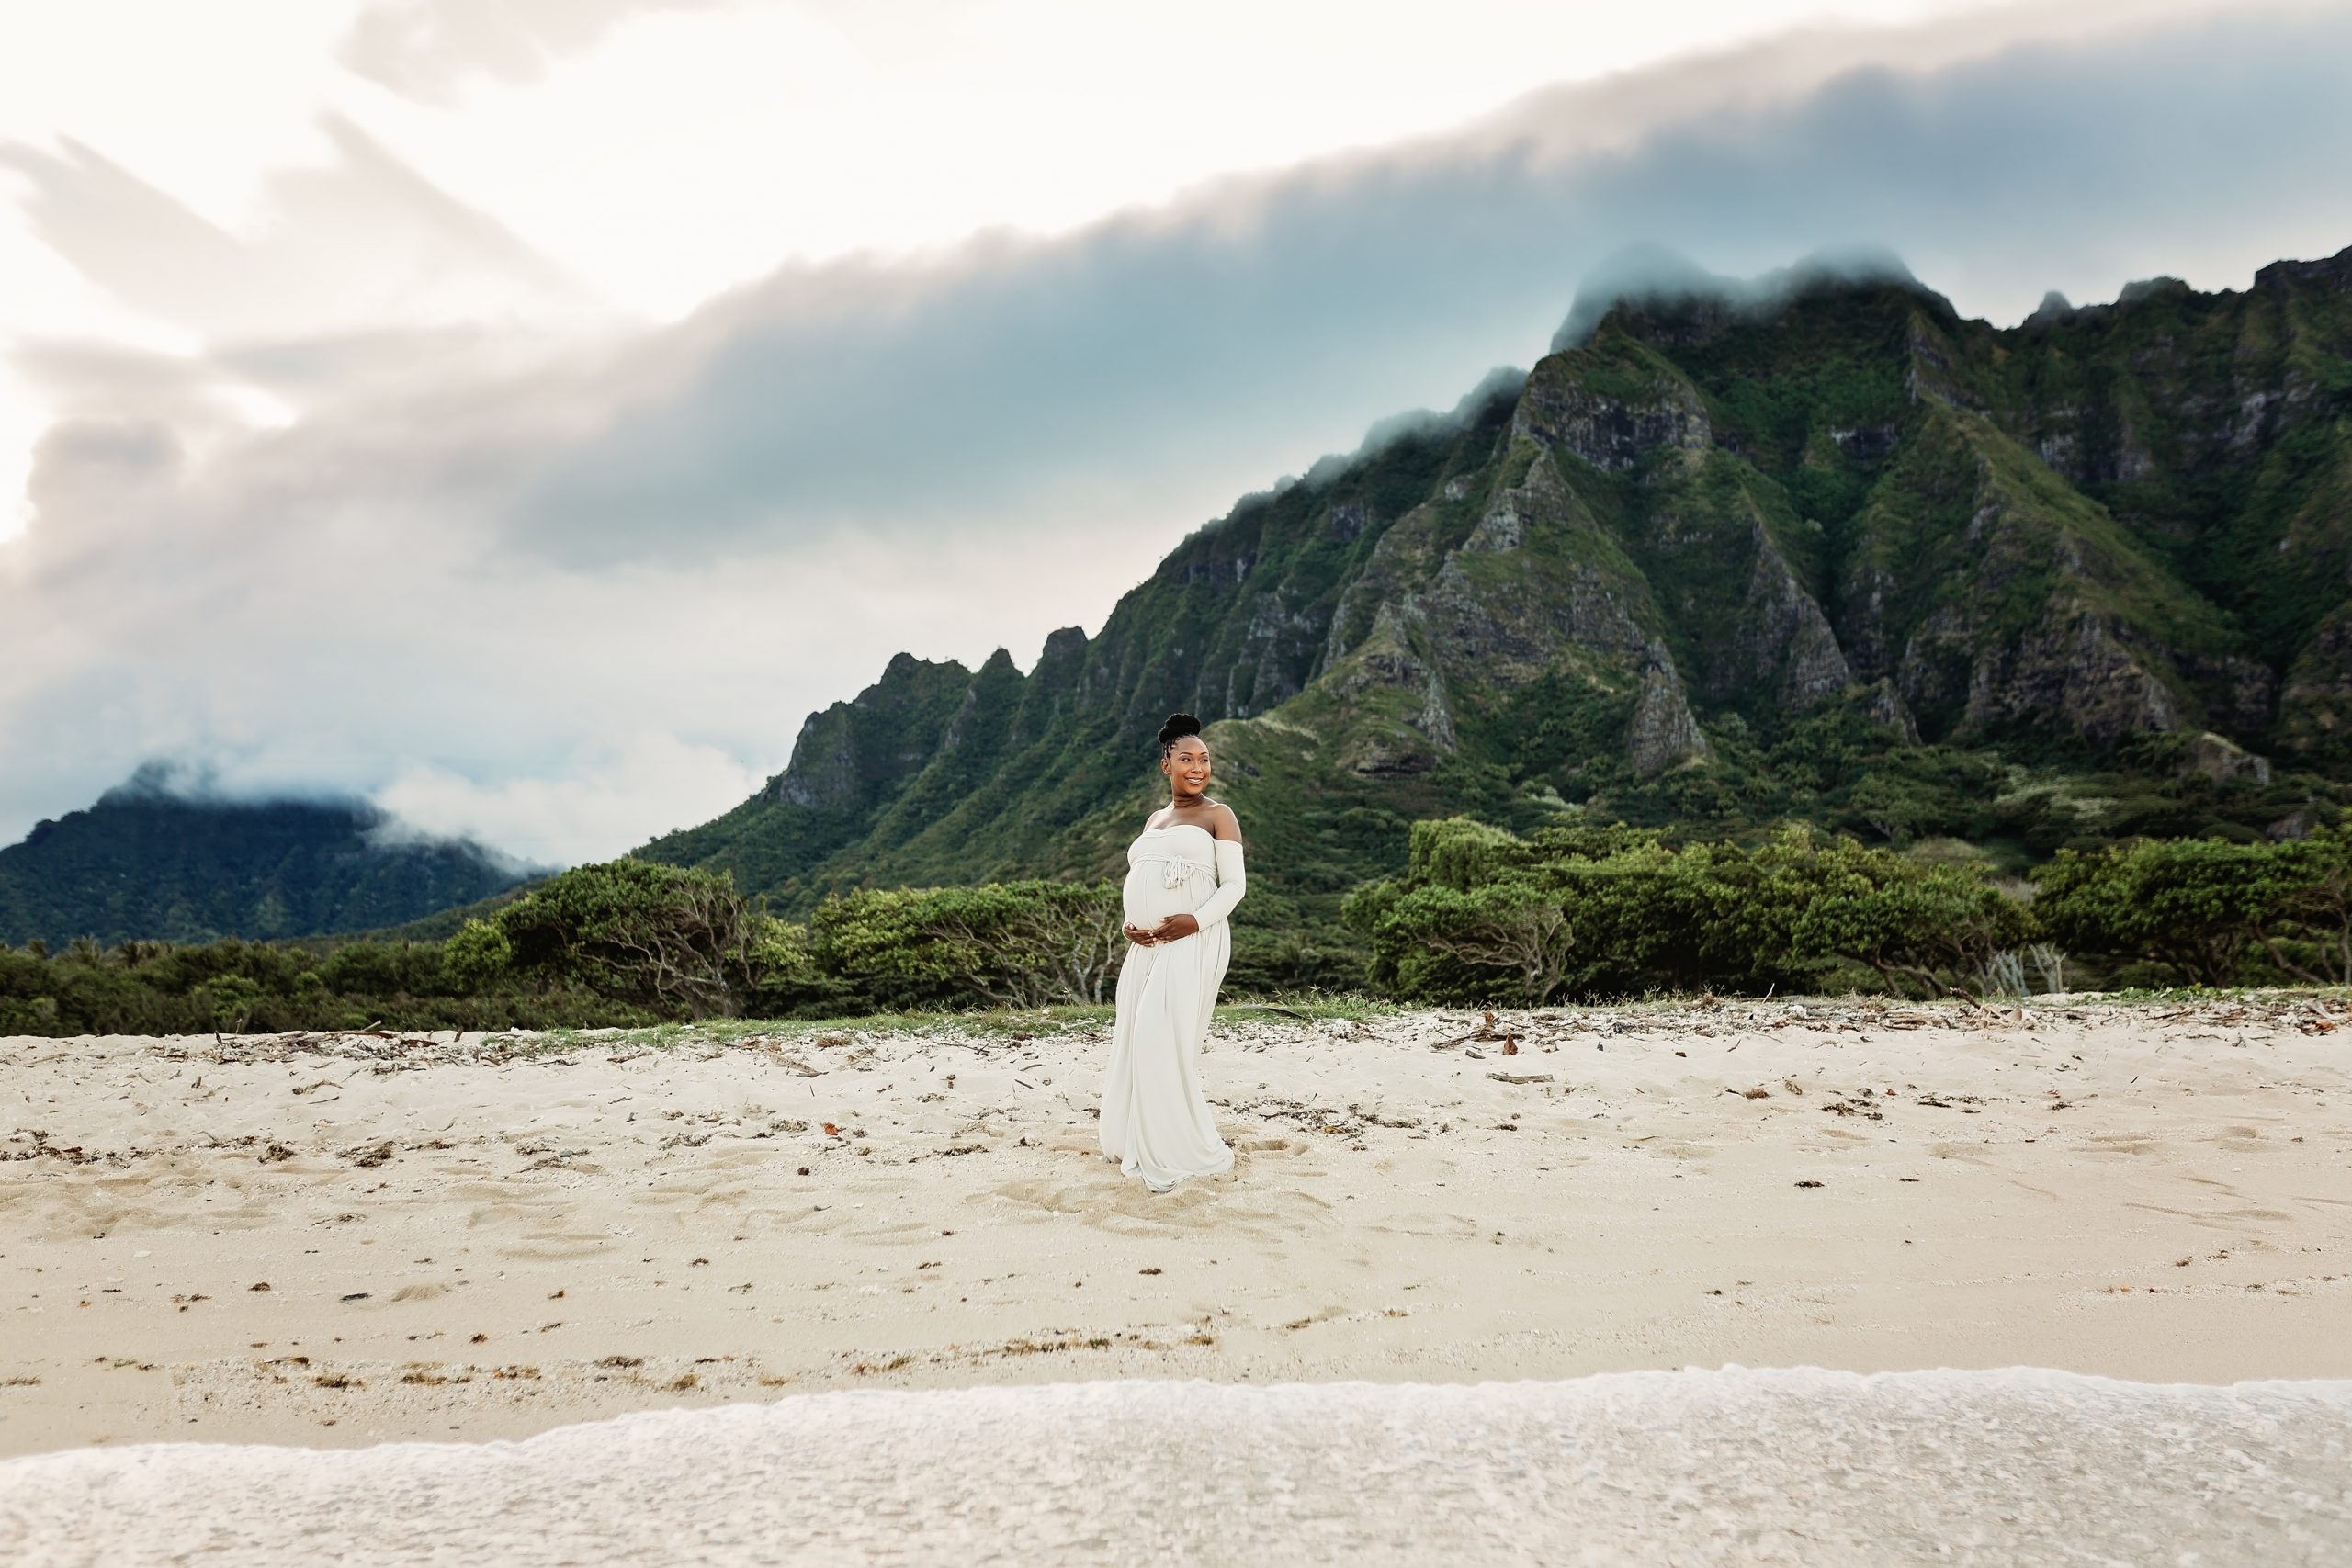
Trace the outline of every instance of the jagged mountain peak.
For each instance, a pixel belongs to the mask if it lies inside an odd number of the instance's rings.
[[[1646,333],[1690,337],[1732,319],[1769,314],[1793,301],[1820,294],[1891,288],[1917,296],[1944,315],[1954,314],[1948,300],[1926,288],[1894,252],[1875,246],[1826,247],[1787,266],[1746,278],[1713,273],[1666,247],[1645,243],[1620,250],[1593,269],[1580,283],[1569,312],[1551,342],[1552,353],[1582,346],[1611,319],[1641,323]]]
[[[2352,246],[2329,257],[2308,261],[2282,260],[2272,263],[2256,271],[2255,285],[2257,289],[2275,289],[2299,286],[2315,286],[2340,293],[2352,294]]]

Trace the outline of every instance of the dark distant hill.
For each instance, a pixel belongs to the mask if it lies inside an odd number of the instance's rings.
[[[524,880],[530,872],[471,841],[423,839],[363,800],[241,802],[186,792],[172,771],[152,763],[87,809],[38,824],[22,842],[0,851],[0,941],[17,945],[38,937],[54,945],[87,935],[108,944],[134,938],[198,942],[231,936],[262,939],[347,932],[397,925],[486,897]]]
[[[791,909],[838,887],[1109,872],[1159,784],[1150,735],[1170,709],[1198,712],[1255,853],[1261,919],[1323,918],[1349,882],[1400,867],[1409,819],[1463,810],[1517,827],[1581,816],[1736,833],[1798,818],[1901,844],[1949,836],[2014,863],[2131,832],[2291,833],[2341,804],[2352,750],[2352,252],[2327,261],[2268,265],[2245,292],[2200,293],[2169,278],[2132,286],[2113,304],[2074,309],[2056,298],[2012,329],[1969,319],[1899,269],[1804,268],[1753,285],[1672,275],[1585,301],[1531,374],[1488,384],[1454,412],[1239,504],[1180,544],[1093,638],[1059,630],[1025,675],[1001,649],[977,670],[899,656],[869,689],[808,719],[785,772],[729,815],[647,845],[646,857],[724,868]]]

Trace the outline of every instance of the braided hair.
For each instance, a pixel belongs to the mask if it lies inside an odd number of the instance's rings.
[[[1161,755],[1165,757],[1170,754],[1177,742],[1184,739],[1199,735],[1202,727],[1200,721],[1191,714],[1180,712],[1170,715],[1159,728],[1158,738]]]

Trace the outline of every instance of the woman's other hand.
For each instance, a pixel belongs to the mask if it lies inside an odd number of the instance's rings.
[[[1153,933],[1154,942],[1169,942],[1197,933],[1200,929],[1199,922],[1193,915],[1187,913],[1178,913],[1166,917]]]
[[[1127,924],[1124,928],[1125,933],[1130,942],[1138,945],[1152,945],[1158,938],[1154,929]]]

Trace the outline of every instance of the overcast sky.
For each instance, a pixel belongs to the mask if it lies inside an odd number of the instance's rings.
[[[598,858],[728,807],[783,763],[804,715],[869,683],[895,650],[977,663],[1001,644],[1026,668],[1054,626],[1098,628],[1114,600],[1191,528],[1406,408],[1450,405],[1491,368],[1540,356],[1588,273],[1630,244],[1659,244],[1716,272],[1747,276],[1829,247],[1885,246],[1966,311],[2011,323],[2053,288],[2084,303],[2154,273],[2242,288],[2261,264],[2352,245],[2352,6],[2153,0],[2088,6],[1668,0],[1626,5],[1197,0],[1180,9],[1057,0],[82,0],[0,13],[0,838],[84,804],[150,756],[213,766],[232,788],[359,791],[433,830],[461,830],[542,862]]]

